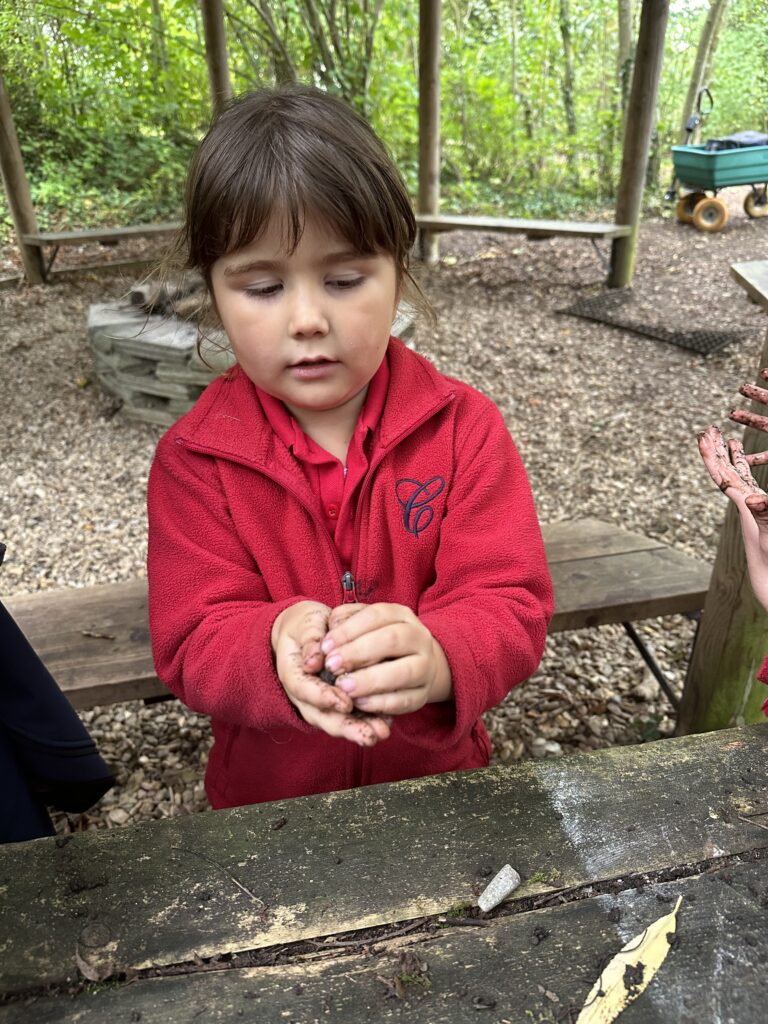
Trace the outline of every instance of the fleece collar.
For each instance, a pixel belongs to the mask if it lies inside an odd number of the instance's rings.
[[[292,461],[286,447],[273,431],[258,400],[254,385],[238,367],[228,376],[215,381],[203,394],[191,412],[184,416],[171,431],[179,442],[193,449],[239,462],[259,466],[273,473],[289,467]],[[398,339],[391,337],[387,349],[390,371],[389,391],[376,436],[375,451],[383,453],[454,398],[455,392],[451,381],[443,376],[424,358],[410,350]]]

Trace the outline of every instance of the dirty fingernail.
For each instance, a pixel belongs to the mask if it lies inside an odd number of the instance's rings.
[[[337,679],[337,686],[347,693],[352,693],[355,688],[355,680],[349,676],[342,676]]]
[[[333,672],[337,672],[341,666],[342,662],[341,656],[337,654],[334,654],[326,659],[326,667]]]

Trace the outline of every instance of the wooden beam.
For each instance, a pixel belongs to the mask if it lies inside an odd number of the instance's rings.
[[[419,43],[419,183],[417,209],[420,214],[437,214],[439,208],[440,186],[440,48],[441,26],[441,0],[420,0]],[[439,242],[431,232],[421,231],[419,238],[420,258],[430,265],[436,263],[439,257]]]
[[[643,0],[633,76],[625,126],[621,174],[617,200],[615,223],[632,225],[632,234],[616,239],[612,245],[611,267],[608,280],[609,287],[625,287],[632,283],[646,170],[655,118],[657,99],[669,5],[669,0]]]
[[[26,278],[29,283],[35,285],[44,283],[45,277],[43,256],[40,248],[25,244],[22,235],[38,232],[38,226],[13,119],[11,107],[3,76],[0,71],[0,166]]]
[[[209,81],[214,114],[220,113],[232,99],[232,88],[229,74],[223,6],[223,0],[201,0]]]
[[[763,721],[761,706],[766,696],[766,687],[754,678],[768,650],[768,615],[754,596],[749,579],[738,510],[729,502],[720,536],[714,568],[701,623],[689,666],[680,708],[677,730],[680,735],[728,727],[732,724]],[[752,298],[768,309],[768,260],[733,265],[732,274],[745,287]],[[746,453],[762,451],[768,447],[768,434],[748,427],[744,433],[743,442]],[[768,466],[754,468],[754,475],[762,487],[768,487]],[[767,333],[758,368],[768,365],[768,337]],[[765,408],[753,402],[752,412],[763,413]]]

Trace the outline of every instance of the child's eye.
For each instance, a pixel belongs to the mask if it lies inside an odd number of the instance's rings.
[[[278,293],[282,289],[282,284],[278,283],[271,283],[269,284],[248,286],[244,289],[244,293],[249,296],[258,297],[269,297]]]
[[[329,281],[329,286],[337,290],[347,290],[359,286],[364,282],[365,278],[358,275],[351,277],[334,278]]]

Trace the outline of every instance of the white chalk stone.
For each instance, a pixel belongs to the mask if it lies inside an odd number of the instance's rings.
[[[508,863],[498,872],[478,898],[478,907],[484,912],[489,911],[497,906],[513,892],[521,883],[521,877]]]

